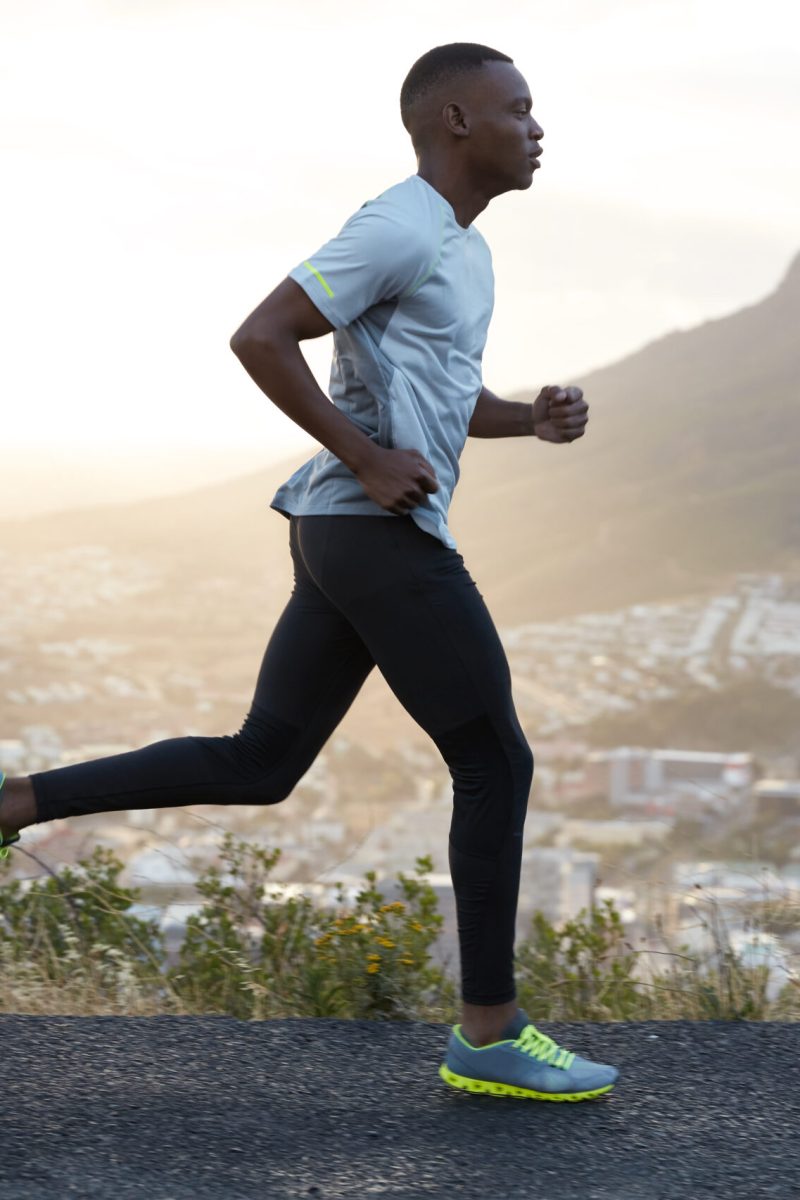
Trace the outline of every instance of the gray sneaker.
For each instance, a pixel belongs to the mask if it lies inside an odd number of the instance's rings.
[[[611,1090],[620,1075],[617,1068],[585,1059],[563,1048],[541,1032],[520,1013],[515,1024],[521,1027],[515,1036],[476,1049],[467,1041],[459,1024],[452,1027],[444,1063],[439,1068],[440,1077],[450,1086],[476,1093],[555,1101],[578,1101],[593,1098]]]

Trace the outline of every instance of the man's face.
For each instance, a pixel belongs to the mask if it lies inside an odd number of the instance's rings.
[[[469,77],[469,91],[464,98],[464,112],[469,124],[469,136],[466,140],[470,166],[481,183],[488,186],[494,196],[509,190],[530,188],[542,151],[541,142],[544,132],[531,113],[532,101],[527,83],[513,64],[496,61],[483,63],[482,69]]]

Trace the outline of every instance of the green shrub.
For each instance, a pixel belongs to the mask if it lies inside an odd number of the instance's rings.
[[[623,1020],[640,1018],[644,1004],[634,974],[636,954],[626,947],[624,925],[611,900],[606,900],[586,917],[586,909],[557,929],[538,910],[531,920],[531,939],[523,941],[516,953],[516,975],[520,1004],[530,1013],[538,1013],[541,1019],[562,1020]]]
[[[158,1001],[164,989],[163,975],[164,949],[157,923],[139,919],[128,911],[139,898],[138,890],[122,888],[117,880],[124,865],[107,849],[96,848],[89,858],[32,882],[12,880],[0,886],[0,1008],[40,1012],[42,1004],[55,1005],[59,1012],[79,1003],[117,1011],[138,1010],[145,994]]]
[[[405,900],[386,904],[384,895],[375,887],[375,872],[366,873],[367,884],[358,895],[352,912],[341,908],[335,913],[316,907],[307,896],[283,898],[280,891],[269,892],[269,876],[280,857],[280,850],[266,851],[226,835],[221,848],[221,866],[208,869],[196,885],[204,901],[201,911],[189,918],[177,966],[168,973],[171,988],[188,1012],[225,1012],[243,1019],[288,1016],[406,1019],[454,1002],[454,984],[429,962],[429,951],[442,925],[433,888],[420,880],[398,875]],[[420,876],[432,870],[431,860],[419,857],[415,873]],[[341,906],[344,891],[339,883],[336,895]]]
[[[658,919],[655,927],[668,948],[656,956],[663,966],[653,970],[650,951],[636,951],[630,944],[620,916],[609,899],[587,913],[586,909],[557,929],[539,912],[533,915],[531,936],[518,948],[516,974],[521,1005],[543,1020],[590,1020],[715,1019],[736,1020],[795,1019],[799,1016],[797,987],[789,981],[772,1004],[767,1000],[768,966],[745,967],[729,945],[718,913],[708,926],[714,948],[708,955],[690,954],[686,945],[670,947]]]

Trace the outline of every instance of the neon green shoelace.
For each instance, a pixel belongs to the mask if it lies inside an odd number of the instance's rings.
[[[522,1031],[520,1035],[516,1040],[516,1045],[536,1059],[563,1069],[569,1069],[574,1061],[575,1054],[561,1047],[552,1039],[537,1030],[533,1024],[529,1024]]]

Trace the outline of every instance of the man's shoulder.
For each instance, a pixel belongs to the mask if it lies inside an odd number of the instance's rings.
[[[418,175],[413,175],[390,186],[376,196],[364,202],[358,211],[383,216],[394,224],[407,227],[417,233],[426,233],[436,235],[441,225],[441,203],[437,204],[436,194],[423,183]]]
[[[365,205],[381,204],[388,205],[398,205],[402,207],[420,207],[428,189],[420,185],[422,181],[418,175],[411,175],[389,186],[372,198],[365,202]]]

